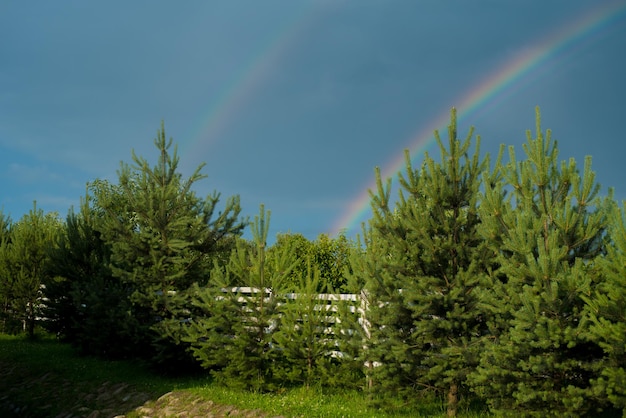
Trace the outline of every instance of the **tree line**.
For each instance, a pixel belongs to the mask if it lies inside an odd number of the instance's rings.
[[[446,142],[435,132],[441,156],[438,161],[426,153],[420,167],[414,168],[407,150],[404,170],[398,175],[399,191],[392,197],[391,182],[376,171],[376,189],[370,192],[373,215],[357,240],[322,235],[312,242],[299,234],[279,235],[271,247],[266,244],[271,213],[262,206],[253,221],[243,218],[237,195],[222,203],[218,192],[202,198],[195,193],[194,185],[204,178],[201,165],[186,179],[179,173],[177,152],[161,127],[154,142],[160,156],[154,165],[133,153],[131,164],[121,163],[116,184],[101,179],[90,183],[79,209],[71,209],[64,221],[35,207],[16,222],[0,213],[0,330],[33,334],[37,325],[45,328],[85,353],[110,358],[141,358],[165,372],[206,371],[225,384],[266,391],[290,385],[317,385],[359,389],[369,393],[372,404],[388,407],[390,396],[414,403],[425,396],[443,397],[450,417],[471,401],[484,402],[495,414],[537,416],[589,416],[620,414],[626,406],[626,227],[623,207],[616,203],[610,190],[602,194],[587,156],[581,168],[574,159],[559,160],[558,147],[549,130],[542,131],[538,109],[535,133],[528,131],[523,148],[525,158],[518,160],[514,146],[502,146],[496,158],[480,153],[480,139],[471,128],[464,140],[457,137],[456,113],[453,109]],[[319,309],[318,293],[359,293],[366,299],[366,329],[346,304],[338,304],[337,320],[329,324],[327,312]],[[244,294],[236,289],[243,286],[260,290],[258,294]],[[252,240],[241,238],[245,228],[250,228]],[[297,293],[298,297],[286,301],[281,295]]]

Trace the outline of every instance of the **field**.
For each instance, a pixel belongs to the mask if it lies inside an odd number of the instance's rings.
[[[0,415],[6,417],[85,417],[96,418],[120,416],[133,417],[165,417],[169,416],[188,417],[230,416],[251,417],[431,417],[445,416],[443,406],[437,402],[427,402],[420,408],[409,408],[398,405],[393,412],[379,410],[368,407],[364,395],[358,392],[330,392],[319,389],[288,389],[278,394],[264,394],[239,391],[223,387],[213,382],[207,377],[170,378],[157,375],[141,363],[120,361],[115,362],[77,356],[71,347],[46,336],[31,341],[20,337],[0,336]],[[460,417],[478,417],[489,416],[483,412],[462,411]]]

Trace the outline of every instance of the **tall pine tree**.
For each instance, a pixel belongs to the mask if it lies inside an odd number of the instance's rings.
[[[466,392],[466,374],[476,365],[479,351],[478,339],[484,331],[485,325],[474,290],[486,268],[485,244],[476,230],[480,222],[477,210],[481,175],[489,161],[479,156],[479,137],[473,154],[469,156],[473,129],[462,142],[457,137],[456,111],[452,109],[447,145],[435,134],[441,153],[441,162],[436,162],[427,153],[420,169],[412,169],[410,154],[406,151],[406,174],[400,174],[400,194],[392,209],[390,198],[390,180],[385,187],[377,170],[377,194],[372,193],[372,206],[374,214],[367,237],[366,261],[354,275],[366,276],[366,288],[369,299],[367,318],[371,325],[371,338],[368,345],[368,364],[381,363],[379,367],[372,368],[373,388],[384,394],[403,393],[412,397],[416,391],[431,390],[447,398],[448,415],[455,416],[460,396]]]
[[[477,392],[487,399],[493,411],[504,414],[535,416],[576,416],[592,411],[599,407],[592,399],[590,380],[596,373],[599,347],[585,340],[585,328],[580,326],[584,304],[581,296],[589,294],[592,276],[589,272],[595,257],[603,251],[602,238],[607,225],[606,202],[597,197],[599,186],[591,169],[591,159],[587,158],[581,175],[574,160],[559,162],[557,145],[549,130],[544,134],[541,130],[539,109],[537,109],[535,138],[529,130],[524,148],[527,160],[517,161],[513,147],[509,147],[510,160],[506,165],[498,164],[492,178],[500,181],[485,182],[484,196],[479,211],[482,221],[480,232],[488,243],[500,268],[486,279],[482,294],[486,309],[491,312],[491,332],[478,369],[471,379]]]
[[[186,316],[180,303],[176,302],[177,292],[186,290],[194,283],[206,284],[214,259],[229,251],[236,236],[240,235],[245,223],[239,219],[240,208],[238,196],[228,199],[223,210],[216,214],[220,195],[215,193],[204,199],[198,197],[192,189],[196,182],[204,178],[201,165],[185,180],[178,170],[179,159],[175,146],[172,152],[172,139],[166,140],[163,125],[154,142],[159,154],[156,166],[132,152],[133,165],[122,163],[118,172],[119,182],[116,186],[101,181],[93,185],[95,201],[105,218],[101,228],[105,241],[111,245],[111,268],[114,275],[131,288],[130,298],[132,310],[125,324],[134,337],[135,347],[138,353],[152,353],[157,362],[163,363],[180,355],[184,356],[184,348],[178,349],[175,343],[171,346],[162,338],[164,320]]]

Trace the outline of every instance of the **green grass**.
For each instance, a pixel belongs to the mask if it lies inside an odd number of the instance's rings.
[[[88,415],[82,413],[86,411],[112,409],[111,415],[126,413],[149,399],[159,396],[167,392],[204,384],[207,379],[172,379],[156,375],[140,363],[127,361],[106,361],[95,358],[78,356],[69,345],[60,343],[49,337],[41,337],[31,340],[20,337],[0,335],[0,416],[8,416],[8,409],[25,408],[28,412],[13,415],[20,416],[55,416],[62,412],[72,412],[75,416]],[[112,396],[106,392],[113,392],[120,389],[119,393]]]
[[[141,363],[124,361],[106,361],[94,358],[77,356],[71,347],[46,336],[32,341],[20,337],[0,336],[0,416],[55,416],[61,413],[71,413],[75,416],[87,416],[93,410],[103,411],[98,417],[125,414],[130,417],[141,415],[133,410],[145,404],[155,404],[156,400],[164,394],[173,391],[178,391],[222,405],[232,405],[240,409],[259,409],[271,416],[302,417],[444,417],[445,413],[443,406],[436,402],[425,402],[421,407],[408,407],[398,406],[393,412],[377,410],[367,406],[365,394],[355,391],[335,391],[299,388],[286,390],[279,394],[252,393],[223,387],[205,377],[183,378],[169,378],[157,375]],[[459,417],[487,417],[486,413],[478,411],[460,411]]]
[[[277,415],[293,417],[442,417],[446,416],[443,405],[430,402],[418,407],[409,407],[398,405],[393,412],[375,409],[367,406],[367,401],[362,393],[354,391],[333,392],[326,390],[300,388],[288,390],[280,394],[260,394],[239,392],[214,385],[190,389],[203,397],[219,403],[232,404],[265,411],[272,415]],[[457,416],[462,417],[487,417],[485,413],[467,411],[463,411]]]

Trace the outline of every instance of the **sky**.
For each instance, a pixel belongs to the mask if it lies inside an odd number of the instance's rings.
[[[540,106],[543,129],[551,129],[562,159],[575,158],[581,168],[585,155],[593,155],[593,168],[604,193],[613,186],[617,200],[626,199],[623,177],[626,151],[626,1],[549,0],[438,0],[188,0],[183,2],[125,1],[90,2],[61,0],[24,2],[7,0],[0,3],[0,210],[16,222],[34,206],[64,218],[71,206],[77,207],[88,183],[98,178],[116,182],[120,161],[131,163],[131,151],[156,163],[155,136],[162,123],[177,147],[181,172],[188,177],[201,163],[206,177],[193,188],[201,197],[219,191],[223,203],[229,196],[240,196],[243,216],[255,217],[261,204],[271,211],[270,242],[280,233],[300,233],[311,240],[322,234],[355,236],[371,215],[367,190],[374,188],[374,167],[380,167],[385,177],[397,178],[405,148],[410,150],[414,167],[418,167],[426,152],[439,159],[432,132],[439,129],[445,139],[450,108],[457,108],[460,134],[463,138],[471,125],[481,138],[481,153],[496,154],[500,144],[513,145],[521,159],[527,130],[535,127],[535,106]],[[399,193],[395,181],[391,195]]]

